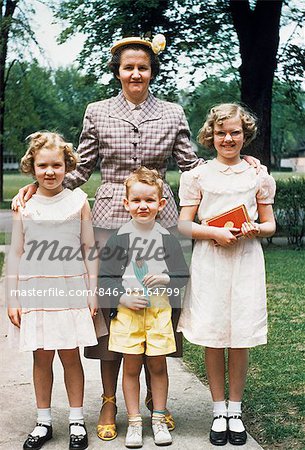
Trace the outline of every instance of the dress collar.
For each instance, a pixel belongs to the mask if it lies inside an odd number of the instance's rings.
[[[252,167],[244,160],[243,159],[240,163],[233,165],[227,165],[220,162],[215,158],[211,162],[216,169],[221,172],[224,173],[228,174],[233,173],[239,173],[243,172],[247,170]]]

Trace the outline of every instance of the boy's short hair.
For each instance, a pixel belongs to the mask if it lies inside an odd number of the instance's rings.
[[[29,140],[29,145],[27,150],[25,154],[21,159],[20,168],[23,173],[35,175],[34,165],[35,157],[39,150],[43,149],[58,150],[56,149],[62,150],[64,157],[65,165],[65,169],[66,173],[73,171],[76,167],[79,160],[78,156],[73,150],[73,144],[66,142],[64,138],[59,134],[54,132],[46,131],[38,131],[28,136],[26,139]]]
[[[126,197],[128,197],[130,188],[134,183],[140,182],[152,186],[156,186],[158,194],[161,199],[163,196],[163,191],[164,183],[162,178],[159,174],[157,170],[153,169],[149,169],[144,166],[141,166],[133,172],[125,179],[124,183],[126,190]]]
[[[244,146],[246,146],[255,138],[257,130],[257,120],[254,114],[238,103],[225,103],[214,106],[208,113],[205,121],[197,136],[198,142],[208,149],[214,149],[214,129],[215,123],[222,125],[223,121],[232,118],[239,117],[241,120],[245,139]]]

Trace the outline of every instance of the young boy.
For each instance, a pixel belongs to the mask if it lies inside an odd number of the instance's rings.
[[[100,278],[100,287],[104,294],[111,297],[112,307],[117,307],[112,313],[112,319],[110,329],[109,350],[123,353],[124,360],[123,369],[123,389],[129,423],[125,443],[127,448],[138,448],[142,446],[142,421],[139,409],[139,397],[140,391],[139,378],[145,353],[151,380],[151,388],[154,408],[152,416],[152,429],[156,445],[167,445],[173,442],[164,419],[168,387],[168,379],[165,355],[175,352],[176,348],[171,319],[171,304],[180,305],[180,288],[186,284],[188,277],[188,268],[185,262],[179,242],[172,234],[156,222],[156,217],[166,204],[166,200],[163,196],[163,182],[156,170],[150,170],[141,166],[125,180],[126,189],[125,208],[131,215],[131,221],[122,226],[108,241],[102,255]]]

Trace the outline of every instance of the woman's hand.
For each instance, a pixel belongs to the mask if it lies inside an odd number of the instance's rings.
[[[252,239],[256,237],[260,234],[260,225],[254,222],[245,222],[242,224],[241,231],[242,235],[247,238]]]
[[[144,309],[148,306],[149,302],[148,301],[145,297],[140,295],[136,293],[129,295],[128,296],[125,292],[120,298],[120,304],[130,309],[135,311],[139,310]]]
[[[170,279],[169,275],[165,273],[159,274],[148,274],[150,273],[146,274],[142,281],[144,285],[148,288],[149,288],[160,285],[166,285],[170,283]]]
[[[256,169],[256,173],[259,173],[262,167],[264,168],[266,166],[261,166],[261,164],[260,160],[252,156],[248,155],[243,155],[243,159],[245,159],[248,164],[249,164]]]
[[[36,193],[37,189],[38,188],[36,184],[30,183],[32,184],[27,185],[20,189],[18,193],[13,199],[11,205],[11,209],[15,212],[20,204],[23,208],[24,207],[26,202]]]
[[[218,245],[224,247],[229,247],[237,243],[237,237],[232,233],[236,233],[240,231],[238,228],[216,228],[215,226],[215,231],[214,240],[216,241],[216,245]]]
[[[21,308],[19,307],[15,308],[9,307],[8,310],[8,314],[9,318],[13,325],[14,325],[19,328],[20,328],[21,318]]]

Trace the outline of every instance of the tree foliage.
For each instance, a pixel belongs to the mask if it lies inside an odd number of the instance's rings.
[[[22,56],[22,51],[26,46],[30,38],[35,40],[35,36],[30,24],[30,19],[33,12],[33,8],[29,3],[24,0],[1,0],[0,3],[0,202],[3,201],[3,164],[4,142],[5,118],[5,98],[6,88],[10,72],[17,58]],[[14,41],[14,57],[8,61],[8,54],[9,46]],[[35,41],[37,45],[39,44]]]
[[[25,137],[38,130],[48,129],[63,134],[67,140],[77,145],[79,136],[82,126],[82,119],[86,105],[100,96],[102,92],[92,77],[82,76],[76,68],[59,69],[55,71],[39,66],[37,62],[29,63],[15,63],[7,85],[6,118],[6,130],[4,136],[5,148],[15,153],[20,158],[25,150]]]
[[[62,1],[56,13],[58,17],[67,21],[69,25],[59,38],[64,41],[77,31],[81,31],[88,35],[80,59],[82,66],[99,77],[106,72],[110,46],[117,38],[133,35],[150,36],[158,32],[164,33],[168,41],[167,51],[161,56],[164,64],[163,78],[158,86],[158,93],[166,91],[171,99],[175,90],[175,77],[183,65],[188,67],[189,82],[194,81],[194,75],[197,69],[201,68],[201,79],[206,79],[211,71],[224,80],[230,78],[234,74],[236,79],[240,78],[241,100],[256,113],[259,119],[261,131],[257,139],[251,146],[250,151],[261,159],[266,165],[270,165],[271,107],[273,81],[278,59],[282,62],[280,69],[282,76],[289,77],[291,90],[296,89],[291,79],[299,83],[301,74],[304,69],[304,49],[296,45],[291,39],[278,53],[280,20],[286,25],[293,21],[297,30],[301,27],[305,16],[305,7],[297,0],[292,0],[288,3],[283,0],[239,0],[138,0],[131,2],[127,0],[106,0],[102,2],[91,0],[84,2],[77,0]],[[109,90],[109,94],[113,94],[113,85]],[[287,52],[291,56],[287,60]]]

